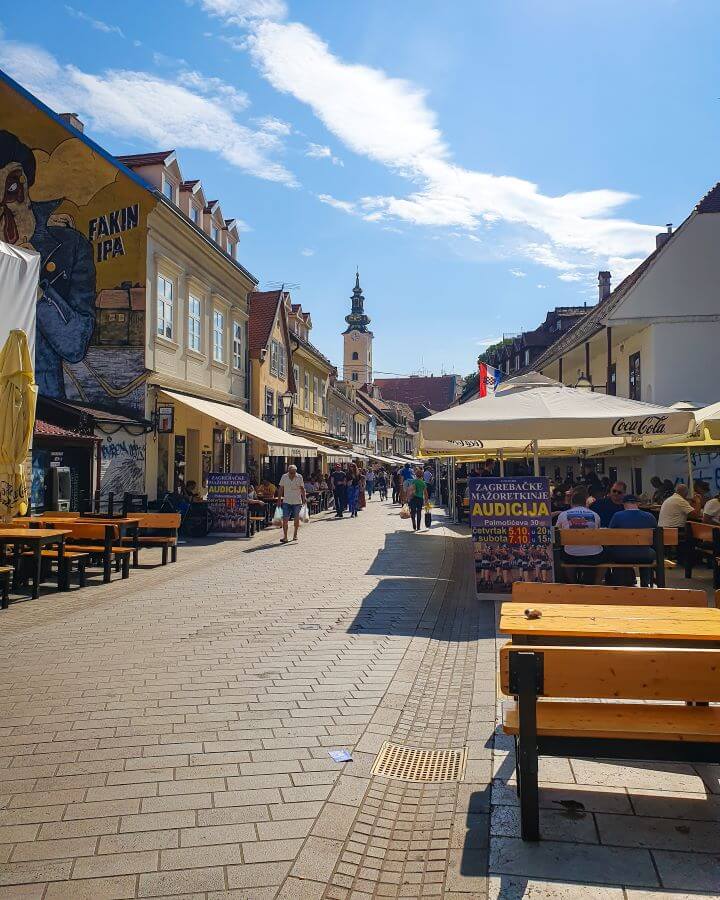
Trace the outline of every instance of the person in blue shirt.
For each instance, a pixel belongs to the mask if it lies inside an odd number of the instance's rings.
[[[618,481],[611,486],[608,495],[597,500],[589,507],[592,511],[597,513],[600,518],[601,527],[610,527],[610,522],[613,516],[624,509],[623,502],[627,489],[627,485],[623,482]]]
[[[623,509],[615,513],[610,520],[609,528],[636,529],[646,528],[653,529],[657,527],[657,521],[651,513],[639,509],[637,499],[634,495],[629,494],[624,497]],[[620,563],[651,564],[656,562],[656,555],[653,547],[611,547],[611,560]],[[651,569],[641,568],[640,573],[641,586],[647,587],[651,586]],[[634,570],[617,570],[616,575],[618,579],[622,573],[631,573],[631,584],[635,585],[635,575]],[[613,582],[618,583],[615,577]]]

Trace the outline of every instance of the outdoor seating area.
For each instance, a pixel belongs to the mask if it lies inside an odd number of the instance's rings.
[[[500,650],[500,689],[510,700],[503,708],[502,731],[514,739],[517,791],[520,802],[521,834],[524,841],[540,840],[538,778],[538,757],[557,757],[709,763],[720,763],[720,707],[710,705],[720,701],[720,683],[716,677],[720,662],[720,608],[709,607],[706,591],[677,589],[618,587],[599,585],[550,585],[517,583],[513,586],[512,601],[501,604],[499,631],[511,639]]]

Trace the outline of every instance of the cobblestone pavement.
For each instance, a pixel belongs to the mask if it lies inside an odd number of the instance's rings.
[[[4,685],[0,713],[0,898],[230,897],[253,898],[485,897],[493,736],[495,718],[495,652],[492,604],[475,601],[467,537],[437,523],[430,533],[413,534],[391,506],[373,501],[357,520],[319,518],[301,531],[299,544],[279,546],[276,532],[265,532],[251,541],[180,548],[178,564],[132,572],[130,580],[15,604],[0,616],[0,667]],[[421,785],[370,777],[371,762],[385,739],[422,747],[468,747],[468,764],[461,784]],[[351,748],[354,761],[338,765],[327,754],[337,748]]]

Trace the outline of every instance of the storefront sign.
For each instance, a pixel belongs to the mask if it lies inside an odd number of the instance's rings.
[[[170,405],[159,405],[157,408],[157,433],[172,433],[174,430],[174,406]]]
[[[514,581],[553,582],[553,535],[550,508],[549,483],[547,477],[527,477],[513,478],[469,478],[470,519],[474,552],[477,592],[510,592]]]
[[[212,519],[212,532],[239,534],[244,536],[248,536],[248,495],[249,477],[247,473],[224,473],[212,472],[207,475],[208,505]]]

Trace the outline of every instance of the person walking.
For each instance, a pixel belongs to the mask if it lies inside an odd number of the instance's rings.
[[[353,462],[348,468],[347,502],[351,517],[357,517],[360,489],[360,476],[356,465]]]
[[[387,500],[387,475],[384,469],[380,468],[378,472],[375,481],[379,494],[379,498],[382,502]]]
[[[403,483],[403,479],[399,469],[396,469],[392,475],[392,504],[401,503],[401,496]]]
[[[283,537],[280,542],[288,543],[288,525],[291,517],[294,525],[293,541],[297,541],[301,506],[307,502],[306,493],[302,475],[298,474],[296,465],[291,464],[286,473],[280,478],[278,505],[282,505],[283,515],[282,523]]]
[[[367,490],[368,500],[372,499],[373,494],[375,487],[375,482],[376,476],[374,471],[371,466],[366,473],[366,484]]]
[[[360,510],[365,509],[367,501],[366,494],[366,474],[364,468],[360,467],[358,468],[359,483],[358,508]]]
[[[410,480],[407,490],[407,497],[410,509],[412,525],[414,531],[419,531],[421,526],[423,508],[428,499],[427,485],[423,477],[423,471],[419,467],[414,474],[414,478]]]
[[[433,494],[435,478],[433,470],[429,463],[425,469],[423,474],[423,478],[427,486],[428,498],[432,498]]]
[[[335,508],[335,518],[343,518],[343,514],[347,505],[347,477],[340,464],[336,464],[335,468],[330,477],[333,493]]]

